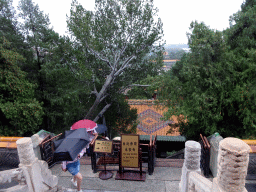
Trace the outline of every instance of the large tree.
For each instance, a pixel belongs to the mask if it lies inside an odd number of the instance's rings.
[[[35,84],[30,83],[26,78],[26,73],[20,70],[18,64],[25,59],[13,49],[11,47],[11,43],[2,36],[0,39],[0,116],[1,120],[0,125],[0,134],[8,136],[9,135],[15,135],[20,136],[26,132],[38,131],[39,125],[41,124],[43,112],[42,108],[42,104],[38,102],[35,98],[34,91]]]
[[[24,37],[22,35],[19,30],[19,22],[17,21],[17,17],[16,12],[13,6],[12,5],[12,1],[10,0],[0,0],[0,24],[1,22],[0,29],[0,36],[2,37],[4,36],[11,44],[9,45],[13,48],[16,48],[16,51],[21,54],[24,55],[25,50],[27,45],[24,41]]]
[[[89,107],[89,103],[93,101],[88,97],[87,98],[87,93],[90,91],[87,86],[87,81],[92,77],[88,70],[81,68],[78,73],[77,68],[79,66],[66,65],[65,63],[72,60],[72,55],[76,52],[80,52],[76,48],[70,41],[69,37],[61,37],[56,44],[57,44],[56,48],[52,50],[51,54],[45,63],[43,64],[41,72],[45,80],[44,93],[43,91],[44,97],[50,104],[49,106],[46,106],[45,111],[47,118],[47,124],[48,130],[54,132],[63,131],[63,129],[68,129],[72,124],[78,120],[83,118],[87,108]]]
[[[232,135],[232,130],[226,127],[226,122],[232,122],[237,123],[237,120],[233,119],[235,117],[224,118],[224,116],[228,117],[228,113],[227,108],[231,101],[229,95],[232,89],[233,79],[232,75],[233,69],[231,63],[227,62],[224,56],[226,48],[221,32],[215,31],[208,28],[204,23],[192,22],[190,28],[192,33],[188,33],[189,46],[191,49],[191,53],[184,55],[181,60],[177,62],[171,70],[170,80],[163,91],[164,95],[161,99],[169,108],[166,117],[169,118],[173,115],[178,116],[179,123],[176,125],[180,127],[180,132],[185,135],[189,139],[198,139],[199,134],[202,133],[208,135],[217,131],[224,135],[228,134]],[[231,127],[236,124],[233,123],[228,126]]]
[[[53,117],[56,115],[53,115],[53,111],[55,111],[55,114],[59,114],[58,110],[55,110],[52,107],[49,96],[49,89],[59,89],[56,87],[49,87],[49,80],[46,79],[45,71],[43,71],[43,67],[47,62],[51,62],[53,52],[58,47],[60,40],[59,35],[50,27],[50,23],[48,15],[44,14],[44,12],[40,10],[38,4],[33,3],[32,0],[20,0],[18,9],[20,10],[19,16],[23,20],[21,24],[21,31],[27,43],[27,50],[29,50],[31,54],[26,57],[27,58],[26,62],[22,64],[22,69],[28,73],[28,79],[32,82],[38,84],[36,91],[36,95],[38,100],[43,102],[44,115],[42,124],[41,128],[46,130],[53,131],[54,127],[52,123]],[[61,119],[58,120],[61,121]]]
[[[254,121],[256,112],[255,107],[255,74],[256,70],[255,59],[255,10],[255,6],[245,8],[248,3],[245,3],[241,12],[236,13],[231,19],[231,27],[223,32],[216,31],[212,30],[203,23],[191,22],[191,31],[193,32],[188,34],[189,46],[192,52],[183,56],[181,60],[172,68],[171,75],[171,79],[167,85],[170,90],[165,89],[165,94],[162,100],[169,108],[166,117],[168,118],[173,115],[178,116],[179,123],[171,128],[179,126],[181,133],[185,135],[189,139],[199,139],[199,134],[202,133],[208,135],[218,132],[225,137],[231,136],[238,137],[247,137],[256,133]]]
[[[254,104],[256,99],[256,80],[255,76],[256,70],[256,59],[255,55],[256,51],[256,10],[256,0],[246,0],[241,6],[241,10],[234,14],[230,18],[230,27],[225,31],[226,41],[230,47],[229,52],[229,57],[234,66],[236,72],[234,75],[236,79],[236,86],[234,90],[234,95],[236,95],[236,110],[243,128],[240,132],[244,132],[244,136],[256,135],[256,126],[254,122],[255,120],[256,108]]]
[[[162,30],[162,24],[159,18],[156,22],[154,18],[157,12],[153,5],[153,1],[141,1],[137,0],[133,1],[127,0],[123,1],[119,0],[95,0],[95,12],[88,11],[73,0],[69,19],[68,17],[68,26],[71,34],[74,38],[74,43],[80,46],[80,57],[73,57],[69,64],[73,63],[73,70],[75,63],[79,64],[92,72],[92,79],[89,85],[94,102],[88,111],[85,117],[96,121],[111,105],[111,101],[107,101],[106,98],[109,97],[115,100],[115,94],[121,94],[123,90],[127,87],[146,76],[146,74],[157,74],[161,66],[161,60],[152,59],[153,55],[162,56],[162,45],[156,46],[157,41],[161,40]],[[104,108],[99,108],[99,104],[105,102]],[[91,60],[87,58],[92,58]]]

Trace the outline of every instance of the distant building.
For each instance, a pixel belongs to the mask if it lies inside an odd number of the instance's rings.
[[[164,63],[163,70],[166,71],[170,70],[173,65],[178,61],[180,60],[175,59],[173,60],[163,60]]]

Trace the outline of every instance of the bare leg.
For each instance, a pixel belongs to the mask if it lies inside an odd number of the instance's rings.
[[[75,177],[77,181],[77,188],[79,192],[81,190],[82,176],[79,172],[76,176],[75,174]]]

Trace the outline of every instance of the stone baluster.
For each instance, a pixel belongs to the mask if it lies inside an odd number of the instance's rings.
[[[212,191],[217,192],[233,192],[235,191],[244,192],[248,191],[245,188],[245,183],[247,172],[249,160],[249,154],[250,148],[246,143],[239,139],[235,138],[228,137],[221,141],[219,147],[218,164],[217,177],[213,179],[213,186]]]
[[[40,148],[39,144],[41,143],[43,139],[39,137],[39,135],[37,134],[33,134],[35,135],[31,136],[32,143],[35,156],[36,158],[37,156],[38,160],[42,160],[40,149]]]
[[[35,155],[33,150],[33,146],[32,143],[31,138],[26,137],[21,139],[20,139],[16,141],[17,146],[18,154],[20,162],[20,167],[21,165],[24,166],[29,165],[33,163],[34,163],[35,159]]]
[[[35,156],[33,149],[31,138],[28,137],[24,137],[16,141],[18,154],[20,162],[19,167],[27,171],[30,178],[30,183],[27,182],[28,185],[32,187],[28,190],[31,191],[38,192],[47,191],[48,188],[43,184],[43,177],[42,179],[40,164],[39,165],[38,160]]]
[[[182,169],[182,173],[181,180],[179,186],[179,191],[182,192],[186,192],[188,191],[188,187],[189,177],[190,172],[194,171],[200,174],[201,174],[200,163],[201,150],[201,146],[198,142],[192,141],[187,141],[185,144],[185,158],[184,163]]]

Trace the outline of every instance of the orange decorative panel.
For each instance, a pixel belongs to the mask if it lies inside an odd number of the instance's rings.
[[[138,117],[139,123],[137,127],[137,134],[142,135],[160,135],[164,136],[168,135],[169,136],[179,136],[180,134],[178,131],[178,129],[176,130],[171,134],[166,134],[170,127],[168,124],[172,124],[177,123],[177,119],[174,115],[171,120],[164,120],[162,119],[164,114],[168,109],[163,106],[159,106],[155,105],[153,100],[128,100],[128,102],[131,108],[136,108],[137,110]]]

